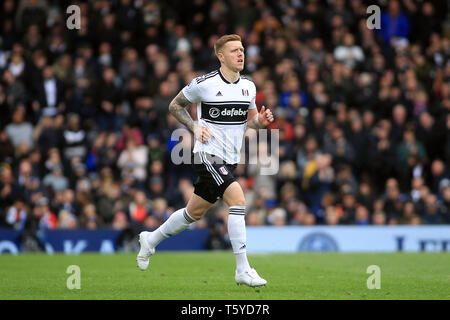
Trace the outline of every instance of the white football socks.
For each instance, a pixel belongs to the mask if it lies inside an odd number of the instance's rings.
[[[236,267],[237,273],[241,273],[250,270],[250,266],[247,259],[246,250],[246,239],[245,216],[245,206],[232,206],[229,208],[228,225],[228,233],[232,247],[234,253],[236,258]]]
[[[188,228],[190,224],[196,221],[195,219],[191,217],[185,208],[181,208],[173,213],[159,228],[149,234],[147,240],[150,247],[155,247],[163,240],[171,236],[179,233]]]
[[[247,257],[246,250],[246,238],[245,215],[245,206],[232,206],[229,208],[228,225],[228,233],[234,254],[236,258],[236,269],[238,273],[240,273],[251,270]],[[188,228],[190,224],[196,221],[195,219],[191,217],[185,208],[182,208],[173,213],[159,228],[149,234],[147,241],[150,247],[156,247],[160,242],[169,237],[177,234]]]

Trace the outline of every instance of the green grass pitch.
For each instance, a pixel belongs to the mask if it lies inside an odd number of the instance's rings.
[[[249,259],[260,275],[268,280],[268,285],[257,290],[244,286],[237,286],[234,281],[234,257],[231,251],[217,251],[215,252],[159,252],[151,258],[149,269],[141,272],[137,267],[135,259],[136,255],[119,253],[112,255],[91,254],[71,255],[56,254],[52,256],[42,254],[0,255],[0,300],[17,299],[119,299],[180,300],[233,300],[244,299],[248,300],[361,299],[450,299],[450,253],[345,254],[341,253],[251,254]],[[81,272],[81,289],[69,290],[66,286],[67,278],[71,275],[66,272],[68,265],[79,265]],[[381,289],[369,290],[366,285],[369,275],[366,271],[369,265],[378,265],[381,270]]]

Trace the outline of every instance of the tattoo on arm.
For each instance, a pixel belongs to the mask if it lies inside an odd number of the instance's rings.
[[[248,123],[248,127],[252,128],[253,129],[259,129],[263,128],[260,124],[258,118],[258,113],[256,116],[251,119]]]
[[[169,105],[169,111],[178,121],[186,126],[189,130],[193,132],[195,124],[194,120],[192,118],[189,113],[185,108],[185,107],[191,103],[184,95],[181,91],[178,94],[172,101]]]

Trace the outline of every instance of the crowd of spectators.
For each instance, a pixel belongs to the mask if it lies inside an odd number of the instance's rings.
[[[170,138],[173,131],[181,126],[168,112],[168,103],[191,79],[220,67],[211,47],[219,36],[228,33],[240,34],[246,49],[245,73],[255,82],[257,89],[256,104],[272,108],[276,119],[270,128],[279,130],[279,150],[272,150],[280,159],[280,169],[277,175],[261,175],[261,165],[239,165],[234,175],[245,190],[248,225],[427,224],[450,223],[450,27],[447,1],[280,0],[276,1],[252,0],[92,0],[86,1],[2,0],[0,11],[0,225],[22,231],[31,238],[46,229],[98,228],[109,227],[124,230],[158,227],[175,210],[184,206],[192,193],[195,176],[189,165],[175,165],[169,158],[175,143]],[[193,227],[211,229],[210,247],[225,247],[227,209],[221,202]],[[366,7],[376,3],[381,9],[381,29],[368,28]],[[67,6],[77,4],[81,12],[80,29],[67,29]]]

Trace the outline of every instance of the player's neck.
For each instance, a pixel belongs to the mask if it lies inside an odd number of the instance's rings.
[[[239,78],[240,74],[239,72],[236,72],[227,68],[222,65],[220,68],[220,71],[225,79],[232,83],[236,82]]]

